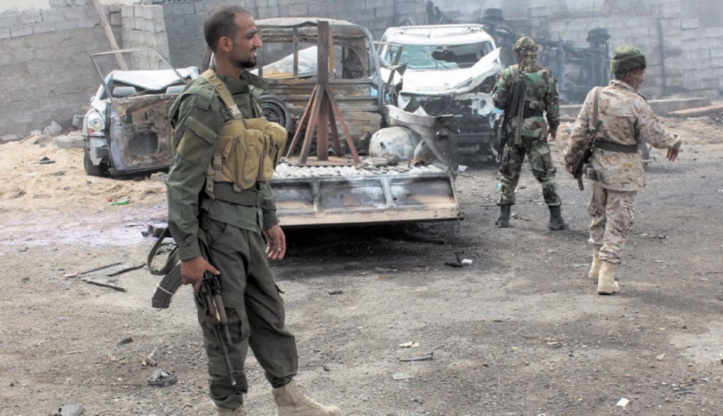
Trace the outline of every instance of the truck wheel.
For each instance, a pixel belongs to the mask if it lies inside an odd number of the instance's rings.
[[[270,121],[278,123],[286,129],[288,133],[291,133],[294,126],[294,121],[284,101],[275,95],[267,94],[261,96],[259,99],[261,107],[263,111],[263,115]]]
[[[93,165],[93,164],[90,158],[89,151],[87,148],[84,148],[84,160],[83,158],[84,169],[87,175],[101,177],[106,176],[106,173],[102,166],[98,165],[99,166]]]

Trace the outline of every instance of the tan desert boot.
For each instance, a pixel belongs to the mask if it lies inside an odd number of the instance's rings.
[[[617,266],[618,265],[605,262],[602,263],[599,273],[597,292],[601,295],[611,295],[614,293],[619,292],[620,289],[618,284],[615,280],[615,274]]]
[[[282,387],[273,389],[272,393],[278,408],[276,416],[341,416],[341,412],[336,406],[325,406],[317,402],[306,395],[300,385],[300,384],[294,380]]]
[[[598,281],[599,274],[602,263],[600,259],[599,254],[600,249],[597,247],[593,247],[593,258],[591,267],[589,272],[588,277],[596,282]]]
[[[217,406],[213,401],[212,403],[211,401],[212,407],[215,411],[217,416],[246,416],[246,413],[243,407],[240,407],[234,410],[222,408]]]

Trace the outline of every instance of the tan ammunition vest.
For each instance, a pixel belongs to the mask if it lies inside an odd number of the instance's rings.
[[[225,84],[216,74],[213,70],[209,69],[200,76],[207,80],[214,88],[230,112],[233,118],[221,126],[215,145],[212,161],[207,170],[205,191],[213,200],[216,196],[214,184],[221,182],[232,183],[234,192],[241,192],[252,187],[258,182],[270,181],[273,176],[274,169],[280,160],[287,137],[287,133],[285,129],[276,123],[268,122],[264,117],[258,118],[244,119],[230,92]]]

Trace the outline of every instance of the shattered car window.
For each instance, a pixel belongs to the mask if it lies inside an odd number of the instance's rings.
[[[456,69],[469,68],[479,61],[481,58],[494,50],[494,46],[489,42],[479,42],[479,43],[459,45],[405,45],[391,44],[383,58],[387,62],[392,62],[396,64],[405,64],[411,69]]]

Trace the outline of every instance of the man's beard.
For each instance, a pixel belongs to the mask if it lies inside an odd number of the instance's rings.
[[[243,60],[234,60],[233,62],[235,66],[239,68],[246,69],[254,68],[257,64],[257,58],[253,57],[248,57],[247,59]]]

